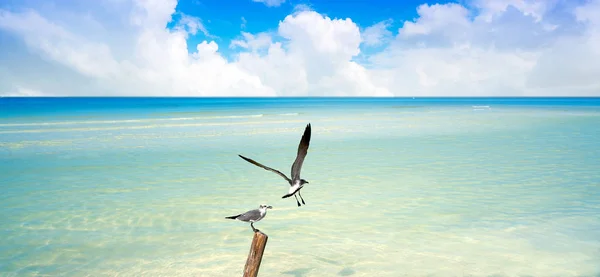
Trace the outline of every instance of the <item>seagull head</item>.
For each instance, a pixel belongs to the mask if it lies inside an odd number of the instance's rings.
[[[300,179],[301,185],[308,184],[309,182],[303,179]]]
[[[264,204],[262,204],[261,206],[260,204],[260,209],[272,209],[272,206]]]

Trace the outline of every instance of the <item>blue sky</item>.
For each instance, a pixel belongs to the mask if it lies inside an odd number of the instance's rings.
[[[91,1],[69,0],[5,0],[0,3],[0,95],[34,96],[89,95],[261,96],[600,96],[600,18],[600,0],[471,0],[430,2],[422,0],[397,1],[255,0],[105,0]]]
[[[305,5],[324,15],[334,18],[351,18],[357,25],[366,27],[388,19],[390,23],[389,29],[399,29],[405,20],[412,20],[417,17],[417,7],[425,2],[418,0],[386,1],[381,0],[365,1],[342,1],[336,0],[332,1],[322,0],[311,1],[305,0],[284,2],[276,6],[268,6],[263,3],[250,0],[233,0],[231,5],[224,5],[222,0],[181,0],[177,6],[176,11],[206,19],[203,22],[211,34],[216,36],[215,40],[221,43],[228,44],[234,39],[238,38],[242,31],[256,33],[276,29],[279,22],[294,11],[298,5]],[[204,34],[200,33],[189,38],[189,45],[190,51],[194,51],[194,46],[207,38]],[[223,49],[224,54],[231,54],[230,49]],[[435,3],[443,4],[453,1],[436,1]],[[172,22],[167,26],[172,27],[176,22]]]

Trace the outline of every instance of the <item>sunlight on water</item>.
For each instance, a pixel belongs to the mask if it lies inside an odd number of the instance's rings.
[[[374,108],[355,105],[342,108],[269,109],[222,110],[209,115],[168,113],[152,118],[114,118],[107,112],[105,118],[31,121],[24,117],[0,121],[0,211],[0,276],[241,276],[253,234],[249,224],[224,219],[266,203],[273,206],[264,220],[254,225],[270,236],[260,270],[260,276],[600,276],[600,110],[568,107],[562,109],[492,106],[407,107],[381,106]],[[303,129],[309,121],[312,125],[312,141],[301,175],[310,182],[301,192],[307,206],[297,207],[294,198],[280,199],[289,190],[282,178],[239,159],[238,153],[289,173]]]

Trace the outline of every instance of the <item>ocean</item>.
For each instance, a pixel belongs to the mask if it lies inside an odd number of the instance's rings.
[[[258,276],[600,276],[600,98],[103,98],[0,98],[0,276],[241,276],[253,235],[249,224],[224,218],[267,204],[274,207],[254,226],[269,236]],[[302,169],[302,177],[310,182],[301,191],[306,204],[298,208],[294,197],[282,199],[289,189],[283,178],[240,159],[238,153],[288,174],[306,124],[312,125],[311,144]]]

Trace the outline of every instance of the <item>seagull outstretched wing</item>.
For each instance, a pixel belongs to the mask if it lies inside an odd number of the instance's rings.
[[[311,127],[310,122],[305,129],[304,133],[299,144],[298,149],[297,156],[292,166],[291,170],[291,174],[292,180],[300,179],[300,173],[304,159],[306,157],[310,142],[311,134]]]
[[[291,184],[291,180],[281,172],[277,170],[263,165],[249,158],[247,158],[241,155],[237,155],[239,156],[243,159],[253,164],[266,170],[271,171],[281,176],[282,177]]]

